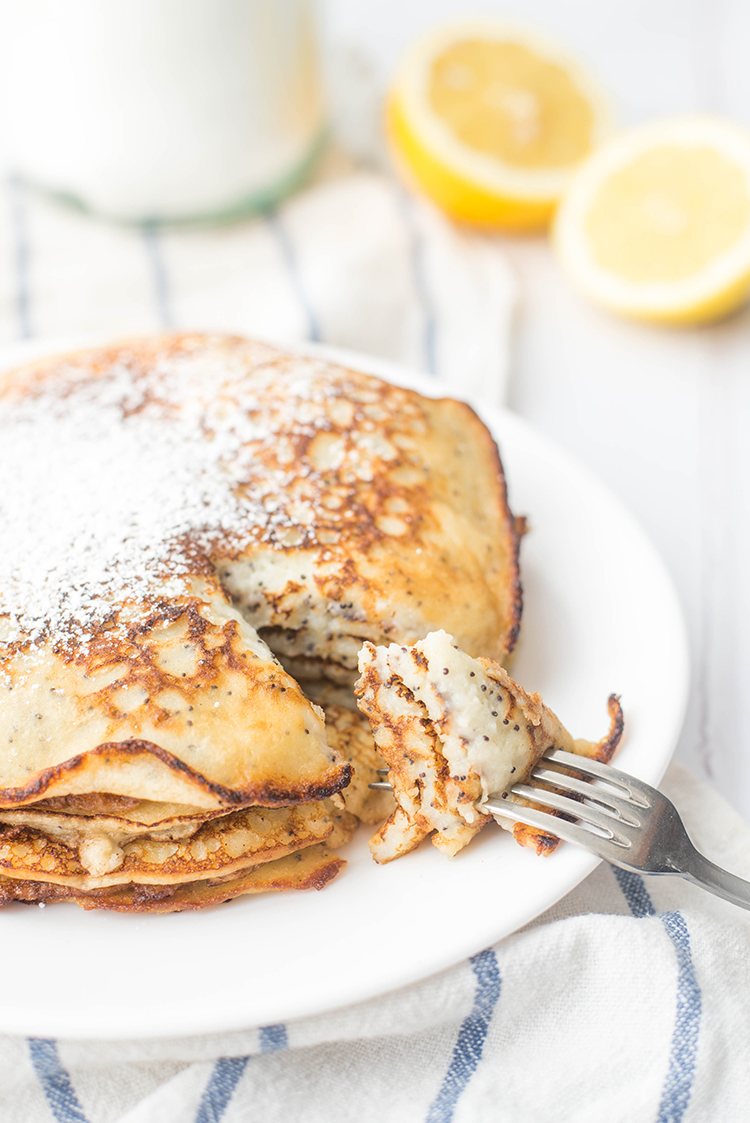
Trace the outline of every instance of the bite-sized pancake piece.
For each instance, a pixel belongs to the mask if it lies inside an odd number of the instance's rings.
[[[458,852],[492,817],[482,811],[483,801],[491,795],[502,798],[512,786],[526,778],[545,751],[553,747],[608,761],[622,735],[622,713],[615,695],[609,698],[610,730],[602,742],[575,741],[538,694],[527,694],[496,661],[472,658],[460,649],[451,636],[441,629],[411,647],[396,644],[383,647],[365,644],[360,655],[361,678],[355,687],[359,706],[370,720],[377,748],[387,763],[397,808],[371,840],[370,849],[378,862],[387,862],[409,851],[430,834],[435,845],[449,856]],[[548,853],[555,841],[552,836],[511,825],[517,841]]]
[[[394,798],[390,792],[369,789],[369,784],[379,780],[378,770],[386,765],[376,749],[369,723],[361,713],[342,706],[328,705],[324,707],[326,722],[326,730],[329,744],[341,757],[352,765],[353,773],[350,783],[340,794],[345,810],[367,825],[379,824],[395,810]]]
[[[113,911],[162,913],[198,909],[225,902],[239,896],[291,889],[323,889],[340,871],[346,863],[331,853],[327,847],[315,845],[224,879],[211,879],[176,885],[135,884],[88,891],[70,886],[40,881],[20,880],[0,877],[0,905],[20,901],[28,903],[49,903],[69,901],[88,909],[104,909]]]
[[[205,879],[211,876],[229,875],[247,867],[274,860],[292,851],[324,841],[331,835],[334,825],[328,808],[321,802],[288,808],[256,808],[234,812],[207,822],[186,838],[161,839],[148,837],[121,839],[103,833],[65,841],[60,837],[25,826],[0,827],[0,874],[20,879],[43,880],[82,889],[104,888],[108,886],[135,883],[172,884]]]

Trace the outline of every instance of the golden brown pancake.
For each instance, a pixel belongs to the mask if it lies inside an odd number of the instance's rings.
[[[50,903],[66,900],[76,903],[86,909],[103,909],[125,912],[167,912],[198,909],[225,902],[238,896],[291,889],[321,889],[340,872],[346,863],[323,846],[311,846],[280,859],[257,866],[225,880],[208,880],[176,885],[159,885],[139,884],[115,887],[87,892],[73,887],[44,882],[0,878],[0,905],[17,901]]]
[[[241,616],[205,579],[192,584],[193,596],[136,605],[130,600],[119,610],[128,620],[91,630],[77,644],[67,635],[5,645],[0,678],[0,807],[16,807],[49,798],[100,792],[154,802],[183,803],[206,809],[247,805],[277,805],[323,797],[345,785],[349,769],[333,759],[326,742],[323,719]]]
[[[148,882],[156,884],[179,883],[232,874],[246,867],[274,860],[294,850],[323,841],[332,833],[332,818],[322,803],[300,805],[294,808],[243,810],[213,819],[185,838],[152,838],[121,839],[104,832],[78,840],[70,833],[64,841],[50,831],[21,826],[0,828],[0,875],[48,881],[83,889],[104,888],[113,885]]]
[[[222,831],[222,818],[243,809],[284,808],[328,800],[346,788],[354,769],[327,739],[322,711],[309,701],[296,679],[351,688],[362,641],[412,643],[439,625],[450,626],[465,649],[504,658],[515,644],[521,612],[517,527],[508,507],[501,464],[490,434],[469,408],[457,402],[432,400],[339,366],[229,336],[179,335],[128,341],[116,346],[40,361],[0,379],[0,825],[46,837],[46,856],[75,840],[108,837],[114,846],[182,845],[198,831]],[[327,811],[336,838],[350,831],[353,805],[370,818],[378,805],[359,781],[346,806]],[[39,864],[15,875],[42,879]],[[373,760],[360,764],[360,778],[371,773]]]

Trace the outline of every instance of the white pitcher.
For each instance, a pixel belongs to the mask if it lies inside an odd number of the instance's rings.
[[[302,178],[320,145],[324,122],[312,0],[1,0],[0,107],[3,145],[9,169],[26,179],[105,216],[128,221],[218,219],[270,205]]]

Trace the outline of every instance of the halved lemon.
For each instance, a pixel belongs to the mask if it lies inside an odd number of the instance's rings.
[[[603,98],[585,75],[561,50],[527,33],[495,22],[482,21],[446,26],[417,42],[403,59],[391,89],[387,110],[388,134],[397,164],[411,181],[452,217],[472,224],[520,231],[546,227],[571,172],[599,141],[606,129],[607,115]]]
[[[600,304],[625,315],[659,322],[693,324],[715,319],[737,308],[750,292],[750,133],[728,121],[705,114],[660,121],[633,129],[608,142],[581,167],[567,188],[556,219],[552,238],[564,270],[577,287]]]

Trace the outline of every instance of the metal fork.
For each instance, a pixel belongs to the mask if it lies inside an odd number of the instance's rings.
[[[612,864],[633,872],[660,875],[677,875],[743,908],[750,909],[750,883],[726,871],[709,860],[693,846],[677,811],[671,801],[651,786],[608,765],[561,750],[553,749],[545,753],[526,781],[514,785],[506,795],[492,794],[482,805],[482,810],[542,830],[564,840],[584,847]],[[520,798],[562,813],[563,817],[519,803]],[[390,790],[388,782],[369,785]],[[388,775],[386,768],[378,773]]]

